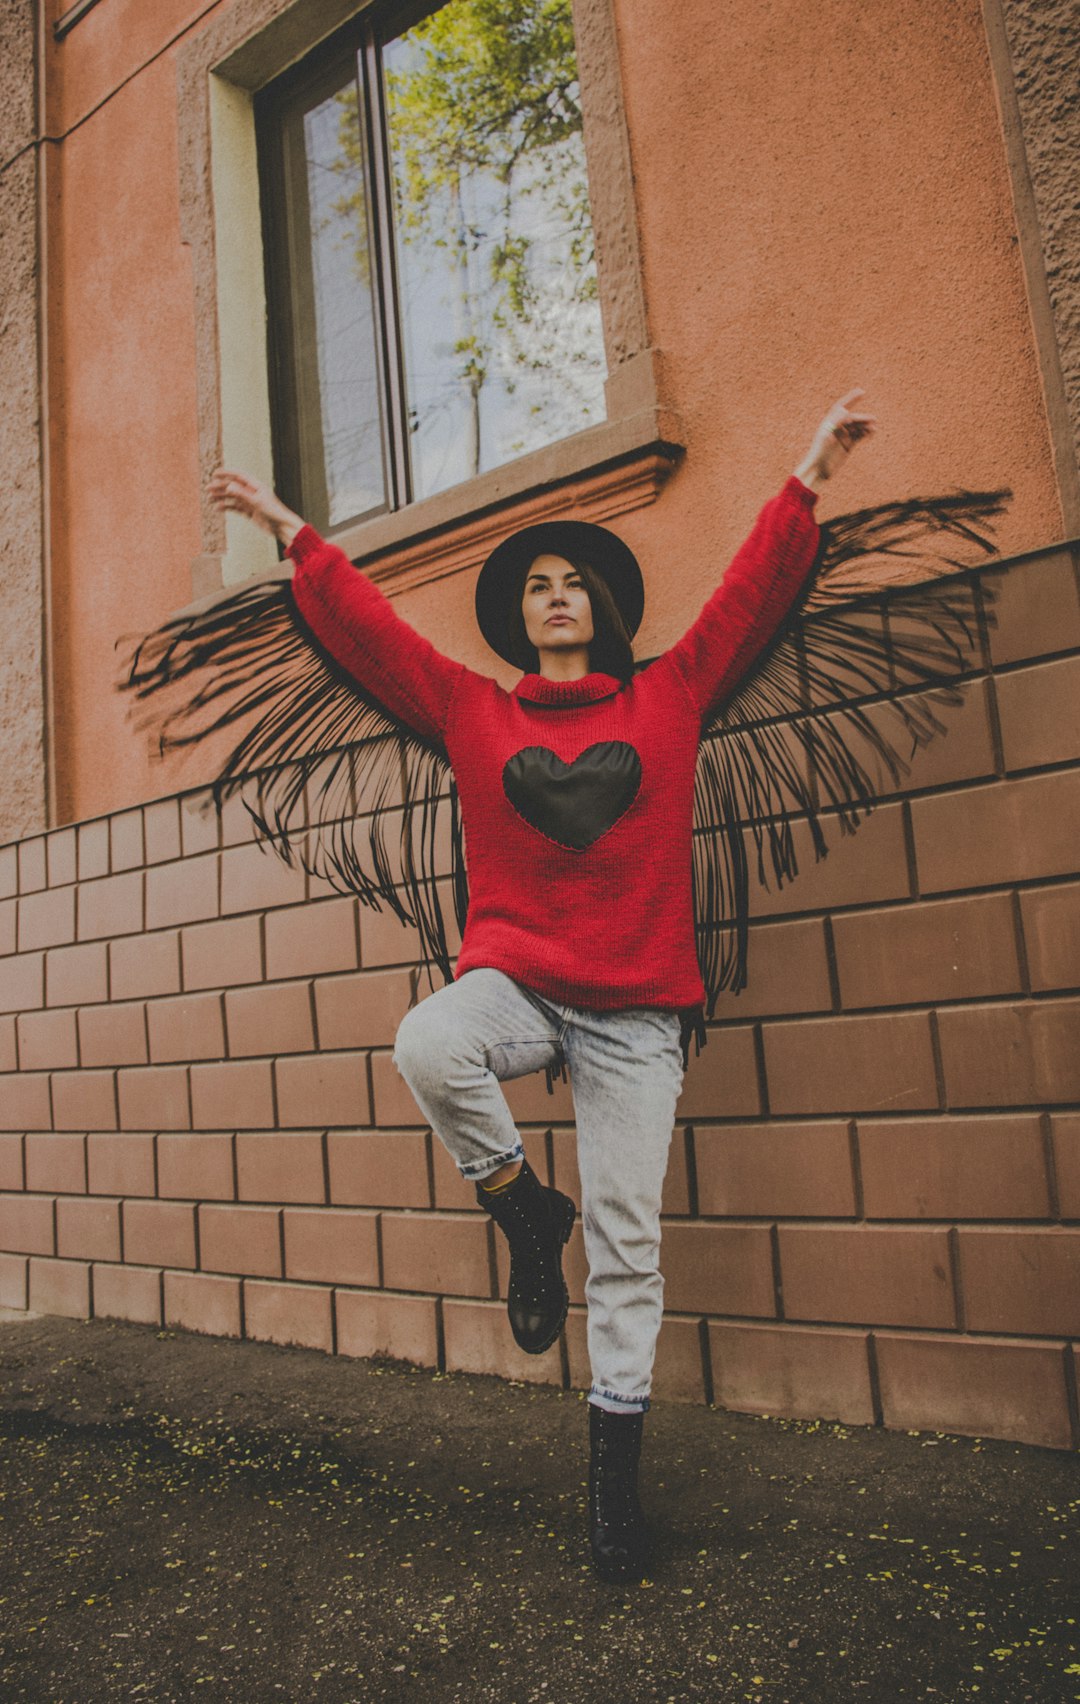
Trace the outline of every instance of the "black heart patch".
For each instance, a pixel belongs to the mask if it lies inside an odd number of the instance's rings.
[[[593,844],[617,822],[633,802],[641,785],[641,760],[634,747],[618,740],[592,744],[568,765],[549,749],[538,745],[522,749],[505,763],[502,783],[509,802],[523,819],[551,840],[570,849],[582,850]]]

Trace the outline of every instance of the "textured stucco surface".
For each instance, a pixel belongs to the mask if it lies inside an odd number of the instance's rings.
[[[1060,359],[1075,458],[1080,464],[1080,98],[1080,13],[1075,0],[1001,0],[1023,133],[1027,164],[1037,211],[1046,277]]]
[[[3,587],[3,620],[0,624],[0,842],[45,826],[46,809],[43,668],[43,612],[37,296],[37,166],[34,142],[34,24],[32,0],[10,0],[0,11],[0,302],[0,469],[0,581]]]
[[[643,562],[648,594],[641,654],[668,646],[699,609],[764,502],[799,461],[826,406],[859,383],[881,426],[819,501],[821,518],[876,502],[967,487],[1012,486],[1016,497],[999,535],[1003,553],[1040,548],[1062,537],[1062,514],[993,75],[979,0],[903,0],[886,11],[835,5],[808,11],[792,0],[719,7],[711,0],[684,0],[675,30],[667,0],[613,0],[641,258],[645,347],[659,350],[664,399],[682,418],[687,455],[656,501],[619,516],[616,525]],[[151,10],[135,0],[109,0],[59,46],[55,78],[67,134],[54,263],[65,297],[53,331],[61,462],[53,489],[60,795],[64,814],[78,818],[162,793],[181,783],[150,764],[113,689],[116,635],[156,623],[189,600],[191,561],[208,547],[200,510],[199,311],[212,284],[205,253],[190,245],[179,201],[178,71],[188,43],[234,9],[173,0]],[[470,572],[402,594],[401,612],[450,653],[476,663]],[[244,15],[266,14],[265,0],[242,0]]]

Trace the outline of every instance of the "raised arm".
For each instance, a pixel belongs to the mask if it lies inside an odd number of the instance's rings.
[[[326,541],[284,505],[268,487],[244,474],[220,470],[210,479],[209,495],[218,507],[238,511],[280,540],[295,565],[292,587],[298,611],[324,649],[354,679],[404,722],[428,737],[442,738],[453,696],[465,666],[445,656],[397,614],[389,598],[334,545]]]
[[[780,627],[811,570],[818,549],[819,529],[813,515],[819,487],[846,458],[854,444],[874,430],[874,416],[853,412],[848,406],[864,393],[857,387],[836,402],[823,418],[805,458],[777,494],[761,510],[753,528],[695,622],[663,659],[678,671],[702,716],[729,695]]]

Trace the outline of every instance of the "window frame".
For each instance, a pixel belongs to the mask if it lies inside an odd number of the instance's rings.
[[[353,560],[373,565],[375,577],[403,587],[471,568],[527,507],[529,520],[566,508],[566,501],[598,521],[653,502],[683,453],[682,423],[667,394],[660,351],[650,345],[629,145],[621,87],[614,0],[572,0],[607,377],[604,388],[607,418],[438,493],[328,532]],[[182,46],[177,63],[182,239],[192,248],[201,471],[204,477],[221,464],[246,466],[259,477],[273,479],[262,244],[254,111],[258,93],[340,33],[359,32],[365,18],[381,1],[232,0]],[[222,520],[203,494],[203,551],[192,563],[192,590],[197,597],[257,575],[288,573],[270,540]]]

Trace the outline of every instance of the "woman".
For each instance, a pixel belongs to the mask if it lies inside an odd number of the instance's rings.
[[[212,501],[275,534],[295,564],[292,593],[303,620],[336,663],[410,727],[444,745],[454,771],[468,851],[469,909],[454,981],[413,1007],[398,1030],[394,1059],[422,1110],[510,1244],[508,1313],[515,1340],[529,1354],[553,1344],[568,1312],[561,1260],[576,1214],[569,1197],[540,1183],[527,1161],[499,1082],[541,1069],[569,1068],[575,1108],[588,1279],[590,1538],[595,1570],[605,1580],[639,1580],[648,1566],[647,1532],[637,1492],[637,1469],[663,1297],[659,1258],[661,1192],[686,1058],[687,1023],[701,1013],[703,986],[695,949],[690,857],[695,761],[703,721],[732,690],[776,632],[810,573],[819,541],[813,510],[819,488],[875,424],[852,389],[828,410],[803,461],[769,503],[697,621],[671,650],[635,675],[630,643],[642,612],[641,575],[630,551],[607,529],[569,520],[526,528],[497,547],[477,581],[477,619],[494,650],[526,671],[512,691],[448,658],[401,620],[378,588],[259,482],[222,469],[209,482]]]

